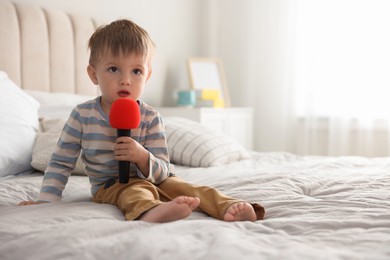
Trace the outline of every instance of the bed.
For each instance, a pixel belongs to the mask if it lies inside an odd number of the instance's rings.
[[[390,259],[390,158],[302,156],[285,152],[262,152],[248,151],[227,136],[211,131],[207,127],[183,118],[164,118],[171,158],[177,175],[192,183],[213,186],[229,195],[264,205],[266,212],[264,220],[253,222],[225,222],[213,219],[199,211],[182,220],[163,224],[155,224],[138,221],[127,222],[115,206],[92,203],[89,182],[83,171],[83,165],[79,162],[67,185],[61,202],[27,206],[16,206],[21,200],[34,200],[38,195],[44,171],[65,119],[74,105],[97,95],[96,88],[88,80],[85,69],[87,62],[86,41],[99,23],[88,17],[74,16],[58,11],[0,0],[0,108],[2,112],[0,123],[0,259]]]

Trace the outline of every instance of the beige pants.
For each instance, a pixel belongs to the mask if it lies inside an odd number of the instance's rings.
[[[229,206],[242,200],[233,199],[223,194],[216,189],[206,186],[198,186],[190,184],[177,177],[168,177],[163,183],[156,185],[144,180],[137,178],[130,178],[128,183],[122,184],[116,182],[112,186],[107,188],[101,187],[96,193],[93,198],[93,202],[116,205],[124,213],[126,220],[134,220],[138,218],[145,212],[156,206],[180,196],[198,197],[200,200],[200,204],[199,208],[204,212],[213,217],[222,220],[226,210]],[[258,204],[250,204],[254,207],[258,221],[264,218],[264,208]]]

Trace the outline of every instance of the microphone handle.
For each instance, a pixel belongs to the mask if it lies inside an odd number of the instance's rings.
[[[129,175],[130,163],[129,161],[118,161],[119,175],[119,183],[128,183],[129,179]],[[131,130],[129,129],[117,129],[117,137],[126,136],[130,137],[131,135]]]

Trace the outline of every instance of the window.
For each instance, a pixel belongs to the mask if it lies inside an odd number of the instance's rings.
[[[296,16],[294,80],[296,93],[296,111],[299,116],[310,114],[314,116],[325,117],[334,116],[344,118],[378,119],[390,117],[390,1],[384,0],[329,0],[325,1],[299,0],[297,5]]]

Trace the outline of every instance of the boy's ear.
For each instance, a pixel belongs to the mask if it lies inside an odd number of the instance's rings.
[[[150,78],[152,74],[152,66],[149,66],[148,74],[147,77],[146,81],[148,81]]]
[[[90,78],[93,83],[93,84],[97,85],[98,83],[97,77],[96,75],[96,71],[94,67],[92,65],[88,65],[87,67],[87,71]]]

